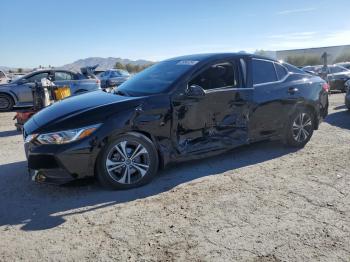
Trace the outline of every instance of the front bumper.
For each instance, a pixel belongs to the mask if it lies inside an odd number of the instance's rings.
[[[28,162],[28,167],[32,180],[39,182],[62,184],[73,180],[95,175],[94,174],[94,167],[97,153],[89,138],[63,145],[45,145],[37,144],[34,140],[34,142],[25,143],[25,150]]]

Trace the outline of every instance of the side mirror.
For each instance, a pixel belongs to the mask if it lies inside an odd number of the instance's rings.
[[[189,86],[186,91],[186,95],[189,97],[203,97],[205,96],[205,92],[203,88],[201,86],[197,85],[194,84],[194,85]]]

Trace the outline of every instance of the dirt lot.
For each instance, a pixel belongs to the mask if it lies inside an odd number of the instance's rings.
[[[164,170],[154,182],[142,188],[128,191],[106,191],[92,181],[86,181],[63,187],[34,184],[28,179],[21,135],[14,131],[12,119],[13,113],[0,113],[0,261],[24,260],[29,261],[52,260],[56,261],[93,260],[111,261],[115,260],[148,261],[182,260],[193,261],[232,260],[253,261],[350,261],[350,171],[349,167],[350,153],[350,114],[343,105],[344,95],[331,95],[330,114],[305,148],[297,151],[289,149],[276,142],[265,142],[241,148],[221,156],[183,164]]]

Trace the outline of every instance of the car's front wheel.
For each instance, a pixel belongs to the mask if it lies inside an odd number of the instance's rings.
[[[286,138],[287,145],[295,147],[301,147],[305,146],[312,136],[314,129],[315,125],[314,121],[314,117],[310,110],[303,108],[301,108],[294,113],[290,119],[287,127]]]
[[[14,103],[13,99],[8,95],[6,94],[0,94],[0,111],[9,111],[13,109]]]
[[[129,133],[127,134],[121,135],[111,140],[103,149],[97,161],[97,176],[101,184],[104,186],[115,189],[127,189],[140,186],[150,182],[157,172],[158,168],[158,155],[155,147],[151,140],[142,134],[136,133]]]

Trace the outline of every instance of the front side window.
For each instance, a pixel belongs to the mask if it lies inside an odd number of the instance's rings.
[[[216,64],[211,66],[191,80],[188,85],[196,85],[200,86],[205,90],[215,89],[222,88],[233,88],[238,87],[238,74],[235,66],[231,63],[222,63]]]
[[[59,81],[72,80],[73,78],[71,74],[67,72],[55,72],[55,81]]]
[[[254,59],[252,60],[253,74],[253,85],[274,82],[278,81],[278,80],[273,62],[264,60]]]
[[[48,72],[45,72],[41,73],[35,74],[31,76],[26,79],[29,83],[39,82],[42,80],[40,79],[47,78],[48,78],[49,75]]]

